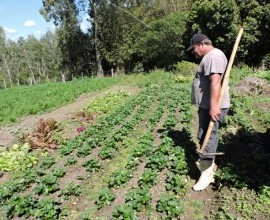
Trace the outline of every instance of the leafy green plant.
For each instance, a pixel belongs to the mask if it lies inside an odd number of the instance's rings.
[[[99,161],[98,160],[94,158],[95,159],[91,159],[83,164],[83,165],[86,169],[86,171],[91,172],[96,172],[100,170],[101,169],[101,165]]]
[[[108,184],[109,187],[113,187],[117,188],[128,181],[129,180],[131,176],[130,171],[126,170],[120,170],[122,171],[117,171],[112,174],[109,179]]]
[[[41,164],[40,167],[41,169],[45,169],[45,170],[50,168],[51,166],[55,164],[55,162],[56,162],[54,157],[49,156],[43,159]]]
[[[30,151],[30,146],[27,144],[22,145],[14,144],[11,148],[7,148],[3,147],[0,148],[0,171],[24,170],[32,166],[37,163],[37,159]]]
[[[133,220],[137,219],[132,208],[132,207],[128,206],[130,205],[125,204],[124,205],[120,205],[115,207],[112,213],[112,219],[117,220]]]
[[[139,212],[145,209],[149,209],[151,208],[150,203],[152,199],[151,194],[148,188],[138,188],[128,193],[125,200],[127,204],[135,210]]]
[[[77,163],[77,159],[75,157],[71,157],[67,159],[65,166],[68,166],[73,165]]]
[[[107,188],[104,188],[99,192],[98,199],[95,203],[96,204],[98,209],[100,209],[106,206],[107,205],[111,205],[111,204],[115,199],[116,198],[114,194],[112,193],[111,189]]]
[[[55,220],[59,219],[61,212],[60,204],[52,199],[49,199],[45,198],[47,199],[41,199],[41,200],[37,202],[37,205],[34,216],[35,217],[39,219],[50,220]]]
[[[82,186],[76,185],[74,183],[70,183],[65,189],[61,190],[61,193],[60,193],[62,197],[63,195],[64,199],[68,199],[71,196],[77,196],[81,195],[82,192],[81,187]]]
[[[121,90],[120,90],[116,93],[110,93],[104,97],[96,100],[89,104],[85,109],[86,110],[90,112],[99,113],[108,113],[106,112],[111,111],[114,109],[120,105],[118,104],[124,103],[125,99],[130,95],[127,91]]]
[[[158,172],[156,170],[146,169],[140,178],[138,184],[139,182],[139,186],[144,187],[150,187],[156,184],[157,182],[157,178]]]
[[[157,206],[157,211],[165,214],[166,219],[170,219],[178,217],[179,218],[183,213],[184,215],[184,202],[182,201],[178,198],[174,196],[168,195],[163,197],[158,201]]]
[[[58,169],[51,172],[46,176],[42,179],[38,179],[36,180],[37,184],[33,189],[33,191],[39,195],[42,194],[47,195],[56,191],[59,190],[58,182],[58,178],[62,177],[64,176],[66,171],[63,169]]]
[[[79,148],[78,148],[77,152],[77,156],[80,157],[85,157],[89,155],[92,151],[92,148],[94,148],[90,145],[85,145],[83,146]]]
[[[154,154],[150,155],[150,157],[148,159],[147,165],[146,165],[148,168],[161,170],[165,168],[166,167],[169,160],[169,157],[158,151],[157,150]]]
[[[22,196],[17,194],[17,195],[12,196],[10,200],[9,199],[9,203],[6,208],[6,213],[8,218],[19,217],[23,216],[23,217],[27,218],[31,216],[32,216],[33,212],[35,206],[38,201],[31,196]]]
[[[52,171],[52,175],[58,178],[63,177],[66,173],[66,172],[65,168],[61,167],[63,168],[56,168],[53,170]]]
[[[181,62],[179,62],[174,66],[176,74],[179,74],[181,76],[188,77],[193,76],[198,66],[197,64],[191,62],[183,61]]]
[[[187,180],[185,176],[183,176],[169,172],[168,175],[166,182],[166,188],[169,192],[170,190],[176,193],[182,193],[180,194],[184,195],[186,194],[188,190],[187,185]]]
[[[102,159],[109,159],[113,158],[113,149],[109,147],[105,147],[107,146],[103,147],[99,153],[99,157]]]

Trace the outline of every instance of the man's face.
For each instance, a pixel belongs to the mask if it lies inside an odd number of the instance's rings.
[[[203,53],[203,49],[202,51],[203,47],[203,44],[198,44],[194,45],[194,46],[191,52],[193,55],[194,53],[195,58],[199,60],[200,59],[202,58],[204,54]]]

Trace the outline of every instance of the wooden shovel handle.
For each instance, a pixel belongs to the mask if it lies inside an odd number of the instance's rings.
[[[222,100],[224,95],[225,89],[228,83],[231,69],[233,64],[237,49],[243,33],[243,27],[240,28],[240,29],[234,45],[229,61],[223,79],[219,101],[218,106],[220,106]],[[198,152],[199,154],[204,155],[204,151],[208,142],[213,129],[214,123],[214,122],[215,121],[211,120],[208,127],[206,135],[204,139],[204,141],[200,148]]]

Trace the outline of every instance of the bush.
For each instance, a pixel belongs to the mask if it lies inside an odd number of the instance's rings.
[[[182,62],[178,62],[174,67],[175,67],[175,72],[178,76],[178,74],[182,76],[186,76],[188,77],[193,76],[197,68],[197,64],[191,62],[183,61]]]

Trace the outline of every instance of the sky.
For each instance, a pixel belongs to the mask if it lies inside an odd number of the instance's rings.
[[[32,35],[38,39],[43,35],[49,30],[54,32],[55,27],[52,22],[47,22],[39,12],[42,7],[42,0],[0,0],[0,26],[4,28],[6,36],[6,39],[10,39],[16,41],[20,37],[27,38],[28,35]],[[85,20],[81,26],[83,30],[86,26]]]

